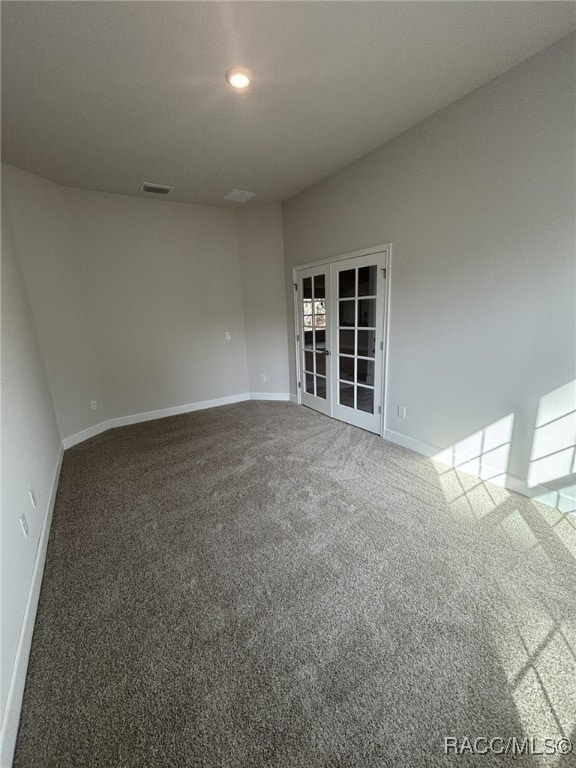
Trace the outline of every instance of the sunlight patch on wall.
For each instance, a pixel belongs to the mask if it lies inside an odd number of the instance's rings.
[[[532,487],[566,477],[576,472],[576,380],[573,380],[542,397],[539,404],[535,428],[528,474],[528,486]]]
[[[484,517],[505,500],[510,495],[505,489],[514,418],[514,413],[503,418],[466,437],[432,457],[439,475],[439,481],[447,501],[455,517],[464,520],[474,521]]]
[[[514,414],[509,414],[433,456],[431,460],[440,462],[501,486],[505,486],[514,420]]]

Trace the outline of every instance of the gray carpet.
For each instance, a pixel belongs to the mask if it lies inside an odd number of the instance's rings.
[[[249,402],[109,431],[66,452],[50,539],[15,759],[16,768],[185,768],[357,768],[489,765],[575,765],[574,757],[443,756],[443,737],[576,737],[576,519],[443,467],[370,434],[290,404]]]

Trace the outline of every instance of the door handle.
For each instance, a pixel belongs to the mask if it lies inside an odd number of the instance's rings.
[[[328,356],[331,354],[329,350],[327,349],[325,349],[324,352],[325,355]]]

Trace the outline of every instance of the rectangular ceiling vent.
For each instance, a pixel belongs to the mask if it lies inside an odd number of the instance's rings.
[[[249,201],[255,197],[256,193],[247,191],[245,190],[233,189],[225,195],[223,199],[230,201],[244,203]]]
[[[166,196],[170,195],[174,188],[173,186],[162,185],[153,183],[143,182],[141,187],[141,191],[143,192]]]

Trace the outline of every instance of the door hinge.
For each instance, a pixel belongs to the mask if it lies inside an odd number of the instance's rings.
[[[296,292],[298,289],[298,288],[297,284],[294,284],[294,288]]]
[[[381,414],[382,412],[382,406],[379,406],[378,409],[378,413]]]
[[[387,272],[386,268],[383,268],[382,271],[384,280],[387,276]]]
[[[382,351],[384,347],[383,342],[382,340],[380,343],[380,348]]]
[[[301,341],[300,340],[300,336],[301,335],[297,334],[297,342]]]
[[[301,388],[301,382],[298,382],[298,388]]]

